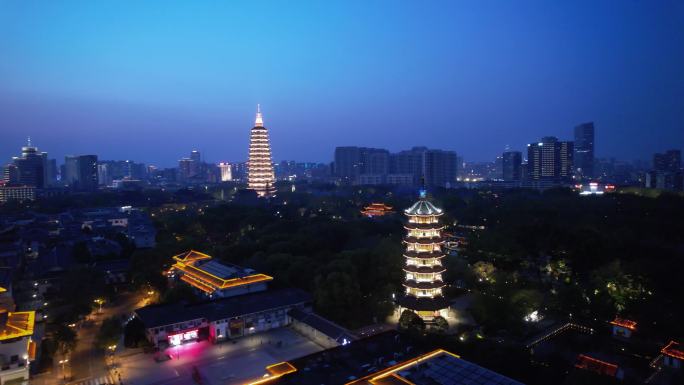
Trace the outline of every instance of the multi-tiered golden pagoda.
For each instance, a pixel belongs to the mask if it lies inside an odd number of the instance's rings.
[[[406,248],[404,255],[406,262],[404,267],[405,275],[404,283],[405,293],[399,299],[400,310],[407,309],[413,311],[426,321],[430,321],[439,316],[447,318],[448,312],[448,302],[443,295],[442,290],[445,286],[442,275],[445,271],[442,261],[445,257],[442,231],[444,226],[440,225],[439,220],[443,212],[427,200],[425,191],[421,191],[419,200],[409,208],[405,210],[405,215],[409,218],[404,228],[408,231],[404,241]]]
[[[247,168],[248,174],[248,188],[257,192],[258,196],[263,197],[273,196],[275,192],[275,180],[268,131],[264,126],[262,114],[258,105],[256,114],[255,125],[251,130],[249,152],[249,156]]]

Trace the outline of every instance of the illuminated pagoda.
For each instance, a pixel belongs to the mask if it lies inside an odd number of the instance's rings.
[[[386,215],[394,213],[393,208],[383,203],[372,203],[361,210],[361,214],[368,217],[377,217]]]
[[[270,146],[268,131],[263,124],[262,114],[258,104],[254,128],[251,129],[249,152],[249,157],[247,166],[248,178],[248,188],[255,191],[259,197],[269,197],[274,195],[275,191],[275,179]]]
[[[445,241],[442,235],[443,226],[438,221],[444,212],[427,200],[425,190],[421,190],[419,200],[404,212],[408,219],[405,227],[407,234],[404,240],[406,247],[404,254],[406,261],[404,268],[405,274],[404,284],[405,292],[398,300],[400,312],[406,309],[413,311],[425,321],[431,321],[438,316],[448,318],[448,303],[441,290],[446,286],[441,275],[446,271],[441,261],[445,257],[444,250]]]

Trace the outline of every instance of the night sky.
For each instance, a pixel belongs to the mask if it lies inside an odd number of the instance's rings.
[[[631,0],[543,1],[341,1],[334,4],[328,1],[228,1],[212,4],[189,1],[44,1],[0,0],[0,163],[8,162],[30,134],[36,146],[62,161],[65,154],[95,153],[102,159],[129,159],[170,167],[194,148],[202,151],[207,161],[245,161],[256,104],[260,102],[270,131],[275,160],[331,161],[335,145],[380,146],[395,151],[418,145],[454,150],[470,161],[492,160],[507,145],[520,150],[545,134],[572,140],[572,128],[578,123],[594,120],[597,131],[597,156],[649,160],[653,152],[684,147],[684,1]]]

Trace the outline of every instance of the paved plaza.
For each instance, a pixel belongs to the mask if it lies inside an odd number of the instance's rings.
[[[192,377],[193,367],[197,368],[203,385],[233,385],[242,384],[247,380],[263,376],[267,365],[292,359],[320,351],[324,348],[289,328],[283,328],[256,335],[214,345],[207,341],[195,342],[166,350],[173,358],[162,362],[155,361],[152,354],[137,353],[128,355],[124,352],[116,357],[116,362],[124,385],[186,385],[195,383]]]

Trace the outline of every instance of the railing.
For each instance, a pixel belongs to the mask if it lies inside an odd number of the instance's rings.
[[[564,332],[568,330],[574,330],[590,335],[594,333],[594,329],[584,326],[570,322],[568,322],[550,330],[542,335],[535,338],[526,344],[526,348],[531,348],[535,346],[540,343],[555,337]]]

